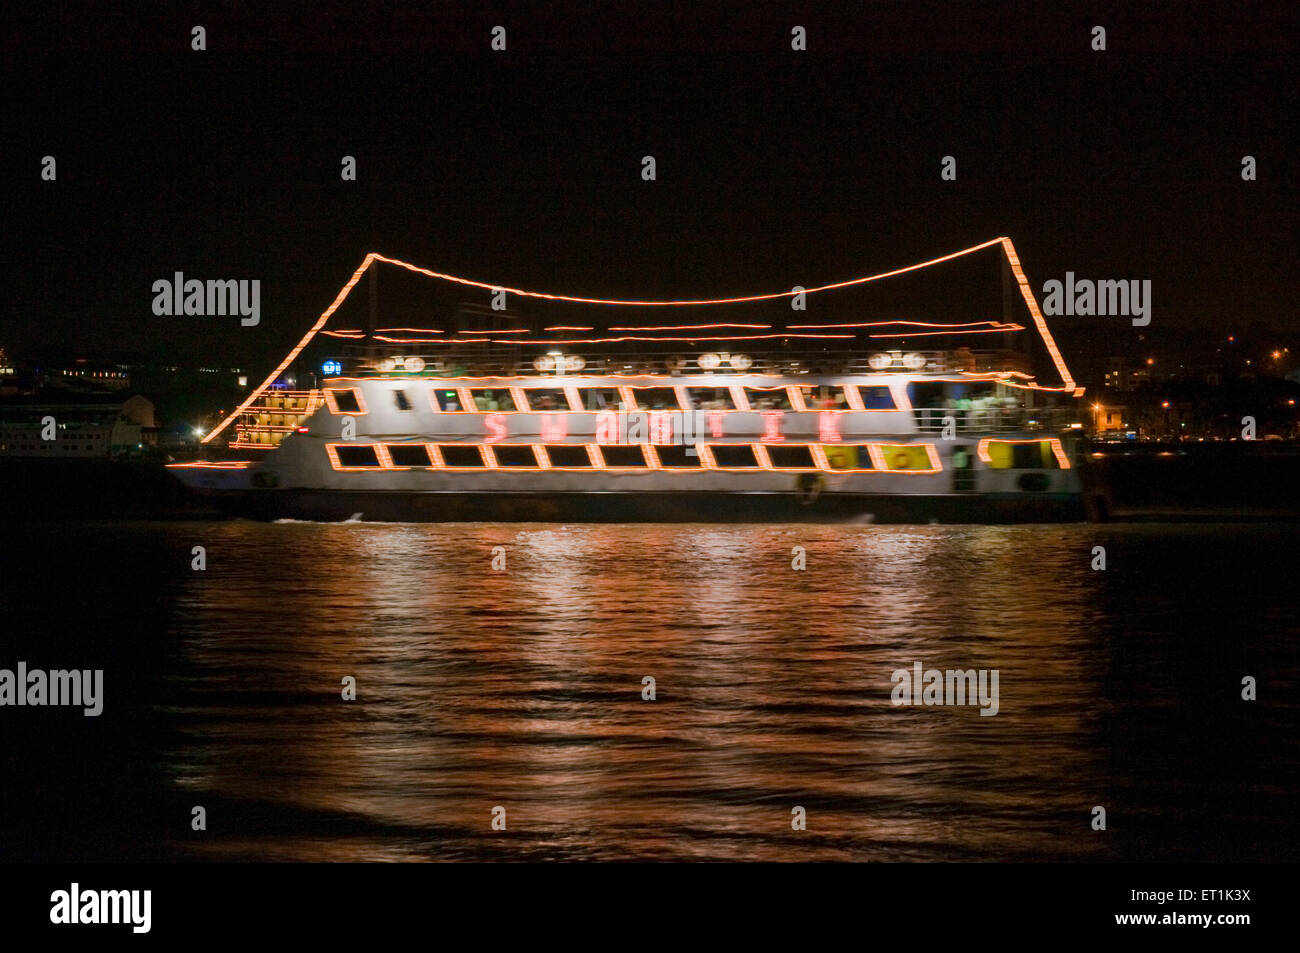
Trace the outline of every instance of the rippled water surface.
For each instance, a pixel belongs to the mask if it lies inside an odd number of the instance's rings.
[[[3,591],[17,624],[0,665],[104,667],[107,703],[99,720],[52,710],[6,710],[9,844],[16,855],[310,859],[678,859],[721,860],[1295,859],[1297,832],[1288,794],[1297,782],[1295,530],[1284,526],[643,526],[227,524],[79,524],[21,534],[7,557]],[[982,718],[977,707],[899,707],[891,704],[891,671],[923,667],[999,670],[999,713]],[[1240,700],[1242,676],[1258,678],[1260,701]],[[193,805],[206,808],[207,831],[190,830]],[[1107,808],[1107,831],[1090,829],[1095,805]],[[205,546],[207,570],[191,570],[192,547]],[[807,810],[807,831],[790,829],[794,806]],[[493,807],[505,807],[507,831],[491,830]],[[356,678],[356,701],[340,699],[343,677]],[[805,548],[807,570],[792,569],[793,547]],[[1104,546],[1107,569],[1093,571],[1093,547]],[[655,700],[642,699],[644,677],[655,679]]]

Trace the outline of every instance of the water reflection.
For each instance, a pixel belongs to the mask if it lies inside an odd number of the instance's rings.
[[[1087,828],[1092,804],[1120,805],[1140,782],[1115,763],[1116,707],[1174,705],[1178,686],[1149,685],[1143,698],[1115,678],[1116,637],[1134,616],[1131,595],[1116,599],[1114,576],[1088,569],[1098,527],[873,527],[265,525],[230,523],[208,527],[209,571],[189,577],[176,602],[182,661],[172,674],[185,741],[164,758],[175,784],[224,807],[223,834],[182,845],[198,855],[331,859],[477,858],[924,859],[1109,858],[1139,850],[1126,835],[1098,836]],[[928,668],[999,669],[1000,714],[981,718],[976,707],[897,708],[890,703],[890,673],[918,661]],[[1192,777],[1171,775],[1145,795],[1178,799]],[[795,804],[808,810],[808,831],[794,833],[789,820]],[[489,830],[490,810],[507,808],[508,834]],[[356,677],[357,701],[339,700],[343,676]],[[1116,527],[1118,552],[1147,544]],[[657,699],[641,700],[643,676],[656,679]],[[791,569],[794,546],[807,550],[807,570]],[[492,570],[493,547],[505,547],[506,570]]]

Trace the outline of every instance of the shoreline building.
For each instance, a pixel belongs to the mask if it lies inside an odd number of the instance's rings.
[[[7,394],[0,397],[0,457],[27,457],[52,459],[117,457],[139,455],[156,443],[158,429],[153,402],[141,395],[126,395],[120,392],[86,393],[46,388],[33,394]]]

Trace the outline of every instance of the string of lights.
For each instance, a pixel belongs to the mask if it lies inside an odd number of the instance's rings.
[[[359,280],[375,262],[390,264],[424,276],[494,292],[504,292],[525,297],[582,304],[642,307],[672,307],[735,304],[792,297],[797,294],[812,294],[860,285],[926,268],[997,245],[1001,245],[1038,331],[1064,384],[1062,389],[1081,394],[1083,389],[1077,387],[1047,327],[1009,237],[1000,237],[933,259],[869,276],[808,288],[724,298],[664,300],[626,299],[607,299],[547,293],[496,285],[431,270],[372,252],[368,254],[345,285],[304,336],[268,376],[244,401],[201,440],[204,445],[213,440],[261,396],[291,364],[329,320],[347,298]],[[607,343],[599,339],[567,341],[550,341],[545,343]]]
[[[1004,238],[997,238],[933,259],[874,275],[808,288],[795,288],[783,291],[723,298],[654,300],[642,299],[608,299],[566,295],[534,291],[492,284],[430,270],[399,260],[372,253],[368,258],[403,268],[430,277],[484,290],[540,299],[582,304],[642,307],[681,307],[744,303],[793,297],[801,293],[811,294],[859,285],[911,272],[957,258],[1009,240]]]
[[[872,334],[868,336],[873,339],[889,339],[939,335],[948,336],[953,335],[993,333],[1019,331],[1025,328],[1020,324],[1005,324],[997,327],[976,329],[956,329],[940,331],[914,332],[899,332],[887,334]]]

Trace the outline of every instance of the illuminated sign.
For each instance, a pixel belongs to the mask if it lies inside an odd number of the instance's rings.
[[[650,414],[650,439],[652,444],[661,445],[671,445],[673,441],[673,430],[672,417],[675,412],[669,411],[655,411]]]
[[[484,419],[488,434],[485,438],[485,442],[491,444],[503,440],[507,434],[507,421],[504,413],[488,413]]]
[[[341,374],[343,369],[340,361],[330,360],[322,363],[322,372],[327,375],[337,375]]]
[[[618,414],[612,411],[601,411],[596,414],[596,439],[598,443],[618,443],[620,432]]]
[[[706,412],[706,420],[712,437],[719,438],[724,435],[724,428],[725,412],[718,410],[710,410]]]
[[[563,442],[567,435],[567,427],[565,415],[561,414],[542,414],[541,419],[541,439],[545,442]]]
[[[784,412],[779,410],[762,411],[762,415],[765,431],[762,441],[767,442],[779,442],[785,439],[781,431]]]

